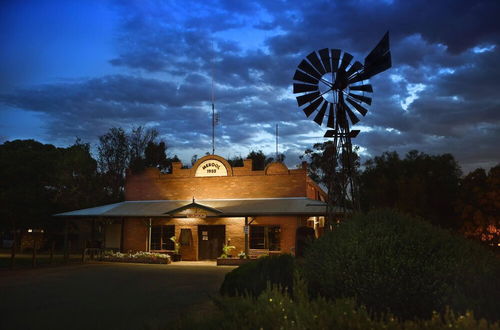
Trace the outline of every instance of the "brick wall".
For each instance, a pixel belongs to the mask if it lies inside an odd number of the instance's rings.
[[[305,166],[299,169],[289,169],[281,163],[271,163],[264,171],[253,171],[250,160],[245,160],[245,166],[232,168],[227,163],[228,176],[220,177],[194,177],[197,164],[209,158],[215,158],[222,162],[223,158],[216,156],[207,156],[202,158],[190,169],[181,169],[182,164],[176,163],[172,174],[162,174],[156,169],[152,168],[138,174],[129,174],[126,181],[125,194],[125,200],[187,200],[192,198],[201,199],[246,198],[302,197],[315,195],[307,189],[308,184],[307,171]]]
[[[124,220],[123,233],[123,246],[122,251],[125,252],[132,251],[134,252],[139,251],[147,251],[148,245],[148,232],[147,223],[148,219],[138,218],[128,218]]]
[[[236,247],[231,253],[236,256],[240,251],[244,251],[245,247],[244,234],[244,218],[207,218],[203,219],[183,218],[166,218],[162,219],[153,219],[152,225],[175,225],[175,236],[179,239],[181,229],[190,229],[192,234],[192,246],[182,246],[180,252],[182,256],[183,260],[198,260],[198,225],[225,225],[225,241],[230,240],[230,244]],[[295,245],[295,236],[296,230],[299,226],[304,224],[304,218],[293,216],[281,217],[255,217],[251,225],[277,225],[281,227],[280,241],[281,253],[293,253]],[[143,251],[147,250],[148,244],[148,238],[147,219],[126,219],[124,227],[124,252],[131,251]],[[258,254],[267,252],[268,251],[256,251],[251,252]]]

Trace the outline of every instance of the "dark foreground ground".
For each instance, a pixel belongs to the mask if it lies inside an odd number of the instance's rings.
[[[234,267],[218,267],[212,262],[182,262],[168,265],[155,265],[108,263],[96,263],[29,270],[0,271],[0,329],[124,329],[167,328],[170,323],[180,315],[202,309],[209,305],[209,295],[216,294],[225,274]]]

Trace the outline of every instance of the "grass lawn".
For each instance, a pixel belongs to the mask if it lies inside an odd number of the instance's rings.
[[[143,329],[148,327],[166,329],[181,315],[190,315],[194,312],[210,309],[210,295],[216,295],[226,273],[235,267],[217,267],[214,262],[183,262],[166,265],[134,264],[103,262],[82,264],[75,263],[67,266],[18,269],[0,271],[0,329],[123,329]]]

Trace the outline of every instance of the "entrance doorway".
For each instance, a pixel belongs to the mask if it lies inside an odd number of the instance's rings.
[[[199,248],[198,259],[201,260],[217,259],[222,253],[222,248],[224,243],[225,237],[225,225],[198,225],[198,246]]]

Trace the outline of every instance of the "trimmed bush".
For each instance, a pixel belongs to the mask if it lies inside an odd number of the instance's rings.
[[[268,283],[278,285],[289,290],[292,290],[295,267],[295,259],[290,255],[286,255],[262,257],[242,265],[226,274],[224,281],[220,289],[221,294],[232,296],[239,295],[247,293],[256,297],[267,288]]]
[[[352,297],[371,311],[379,313],[390,311],[399,317],[406,319],[431,317],[433,311],[443,312],[448,305],[454,310],[462,313],[466,310],[473,310],[477,315],[493,320],[500,320],[498,304],[500,300],[500,262],[496,256],[480,245],[449,233],[420,220],[389,210],[382,210],[356,216],[342,223],[332,232],[315,241],[307,251],[303,267],[304,275],[309,281],[310,292],[334,299]]]

